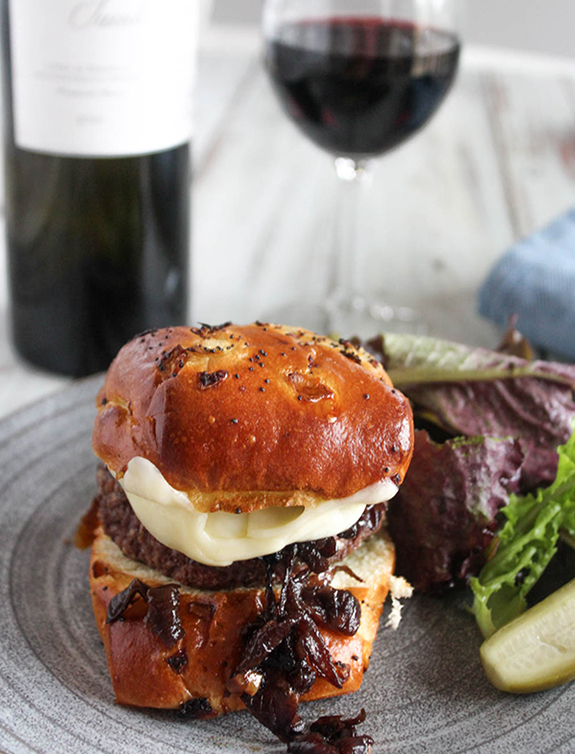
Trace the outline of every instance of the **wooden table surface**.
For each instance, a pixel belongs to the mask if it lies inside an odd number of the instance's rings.
[[[485,49],[466,49],[456,86],[436,117],[417,137],[378,161],[370,195],[363,208],[367,278],[378,288],[390,287],[402,301],[423,311],[432,334],[470,343],[495,347],[499,334],[476,314],[476,291],[493,263],[511,244],[557,216],[575,202],[575,62]],[[335,179],[330,157],[308,142],[281,113],[262,67],[259,41],[253,33],[211,31],[202,42],[195,151],[193,278],[193,321],[215,322],[260,320],[304,290],[311,296],[322,294],[331,268],[326,258],[333,238]],[[68,384],[70,380],[43,374],[24,365],[12,352],[8,339],[6,274],[2,244],[0,266],[0,416]]]

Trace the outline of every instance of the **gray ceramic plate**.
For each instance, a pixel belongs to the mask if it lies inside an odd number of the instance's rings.
[[[186,720],[174,713],[142,711],[115,706],[101,644],[93,622],[87,582],[87,554],[79,552],[70,543],[76,524],[93,496],[95,463],[89,443],[98,381],[89,380],[4,420],[0,425],[0,750],[4,752],[135,752],[139,754],[283,751],[283,747],[244,712],[223,719],[199,722]],[[405,618],[397,632],[381,630],[362,690],[354,696],[315,703],[302,710],[305,717],[340,713],[351,716],[364,706],[369,718],[363,729],[376,739],[375,752],[526,752],[575,751],[575,686],[521,698],[496,693],[483,677],[478,657],[479,637],[472,618],[458,604],[414,598],[405,610]]]

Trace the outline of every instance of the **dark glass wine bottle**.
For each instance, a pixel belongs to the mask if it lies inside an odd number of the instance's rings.
[[[57,373],[79,376],[105,370],[120,347],[135,334],[146,329],[186,322],[188,307],[188,264],[190,225],[190,105],[194,31],[189,0],[164,0],[156,6],[139,0],[59,0],[55,5],[42,0],[2,0],[3,33],[6,217],[12,335],[15,348],[28,362]],[[170,15],[169,22],[159,23],[158,7]],[[49,34],[55,35],[43,49],[37,50]],[[152,75],[148,92],[144,93],[145,77]]]

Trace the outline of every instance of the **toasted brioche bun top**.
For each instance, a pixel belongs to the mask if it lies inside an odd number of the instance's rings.
[[[187,492],[199,510],[249,511],[270,505],[315,505],[323,499],[343,498],[388,478],[400,485],[409,464],[413,443],[412,413],[407,398],[394,389],[383,367],[362,350],[300,329],[259,323],[248,325],[192,328],[177,327],[145,332],[123,347],[111,366],[97,400],[98,413],[93,434],[94,451],[119,478],[133,457],[142,457],[152,462],[175,489]]]

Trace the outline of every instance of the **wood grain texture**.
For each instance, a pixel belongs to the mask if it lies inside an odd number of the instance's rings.
[[[567,209],[575,194],[575,65],[550,59],[472,50],[464,56],[458,83],[435,119],[414,139],[378,161],[370,198],[363,208],[364,263],[360,265],[368,292],[390,296],[424,311],[432,333],[477,345],[494,346],[498,337],[493,328],[476,315],[476,291],[493,263],[511,244]],[[214,32],[204,38],[198,90],[195,153],[193,281],[193,320],[247,322],[262,318],[303,293],[310,302],[325,295],[331,273],[329,254],[333,243],[336,181],[330,158],[302,137],[279,109],[262,67],[260,45],[257,34]],[[7,343],[7,299],[5,265],[0,262],[0,416],[68,382],[36,372],[16,360]]]

